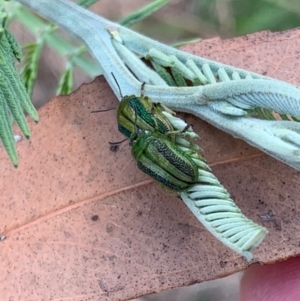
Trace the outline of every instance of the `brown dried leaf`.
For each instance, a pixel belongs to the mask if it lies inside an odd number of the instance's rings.
[[[40,125],[31,124],[32,138],[30,142],[24,140],[18,144],[20,166],[17,171],[11,166],[3,149],[0,149],[1,173],[0,191],[1,217],[0,232],[8,237],[0,243],[0,284],[1,300],[123,300],[171,288],[222,277],[246,268],[248,264],[245,260],[221,244],[204,229],[180,199],[164,193],[159,186],[138,170],[130,154],[130,148],[127,142],[123,143],[117,151],[111,151],[107,142],[122,140],[122,135],[117,131],[116,110],[97,114],[90,114],[94,109],[115,107],[118,102],[103,78],[97,78],[93,83],[82,85],[80,89],[68,96],[55,98],[40,110]],[[299,172],[287,166],[196,118],[182,114],[201,136],[200,143],[215,174],[229,191],[245,214],[258,223],[264,224],[270,232],[264,242],[254,252],[255,260],[269,263],[295,256],[300,253]],[[283,33],[264,32],[231,40],[212,39],[187,47],[188,51],[239,67],[266,74],[296,84],[300,82],[297,65],[300,30],[293,30]],[[263,222],[261,217],[271,213],[271,221]]]

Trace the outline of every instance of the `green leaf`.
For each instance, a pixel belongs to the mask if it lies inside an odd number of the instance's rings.
[[[0,91],[0,138],[6,151],[14,166],[17,167],[18,165],[18,158],[15,143],[11,125],[9,113],[9,110],[7,106],[6,100],[1,90]]]
[[[22,67],[20,71],[20,74],[22,78],[28,94],[32,96],[34,84],[37,77],[37,71],[43,45],[42,43],[32,43],[25,45],[23,48],[24,54],[25,52],[22,62]]]
[[[187,45],[199,42],[203,39],[199,38],[195,37],[196,38],[192,38],[185,40],[179,41],[177,42],[172,44],[173,47],[175,48],[179,48],[184,46]]]
[[[129,27],[138,22],[144,19],[156,11],[163,7],[171,1],[172,0],[156,0],[147,5],[131,14],[128,16],[122,19],[118,22],[119,24],[124,26]]]
[[[85,8],[87,8],[94,4],[95,3],[101,0],[78,0],[77,3],[77,5],[81,6]]]
[[[56,91],[56,95],[65,95],[71,93],[73,90],[73,68],[71,67],[69,67],[65,69],[60,78],[58,86]]]
[[[30,130],[25,116],[25,112],[29,114],[37,123],[38,119],[38,115],[36,110],[32,104],[21,79],[14,65],[15,58],[20,61],[22,54],[21,49],[17,42],[10,32],[7,31],[3,26],[0,30],[0,138],[11,160],[16,168],[18,164],[18,158],[15,145],[15,141],[12,129],[12,123],[15,121],[27,139],[30,137]],[[0,16],[2,25],[6,25],[7,14],[2,10]]]

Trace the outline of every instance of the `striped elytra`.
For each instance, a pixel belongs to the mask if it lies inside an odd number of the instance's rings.
[[[159,103],[154,103],[142,93],[140,97],[133,95],[123,97],[118,107],[117,116],[119,131],[131,140],[132,149],[131,152],[133,157],[137,162],[138,168],[163,186],[181,193],[197,183],[199,176],[198,167],[189,155],[179,148],[175,143],[175,137],[178,133],[163,112],[175,113]],[[143,92],[143,84],[141,89]]]
[[[169,140],[166,136],[155,131],[150,133],[142,132],[133,143],[132,148],[132,155],[137,162],[138,168],[161,184],[163,186],[176,191],[180,192],[184,191],[193,185],[197,183],[199,175],[198,167],[192,159],[182,150]]]
[[[117,117],[118,121],[118,128],[121,133],[127,137],[132,139],[136,136],[138,131],[143,131],[147,130],[152,131],[157,130],[163,134],[174,131],[173,127],[169,120],[163,115],[162,110],[162,105],[153,103],[149,98],[142,95],[139,97],[132,95],[130,96],[125,96],[120,103],[118,107]]]

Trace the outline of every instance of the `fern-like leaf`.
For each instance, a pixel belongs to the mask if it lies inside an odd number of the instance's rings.
[[[37,73],[39,60],[41,55],[42,47],[43,45],[40,43],[31,43],[24,46],[23,45],[24,56],[22,62],[22,67],[20,71],[21,76],[22,78],[28,94],[32,96],[34,84],[37,77]]]
[[[67,67],[62,74],[59,81],[58,87],[56,91],[56,95],[66,95],[72,92],[73,90],[73,68],[71,67]]]
[[[12,122],[16,122],[27,139],[30,137],[30,130],[25,117],[25,113],[28,113],[37,123],[38,119],[38,115],[36,110],[32,104],[20,77],[15,69],[14,62],[15,58],[20,61],[22,53],[21,49],[11,33],[9,33],[5,27],[7,16],[7,14],[2,10],[0,14],[2,27],[0,30],[0,107],[0,138],[13,164],[17,167],[18,163],[18,158],[15,145],[15,141],[12,129]]]

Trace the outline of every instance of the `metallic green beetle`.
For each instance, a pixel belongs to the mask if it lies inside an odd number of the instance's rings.
[[[166,134],[161,134],[157,130],[152,132],[143,132],[139,134],[137,139],[132,142],[132,155],[137,162],[138,168],[161,184],[161,185],[177,192],[181,192],[186,190],[197,183],[199,176],[198,167],[191,157],[169,140]]]
[[[133,158],[137,161],[138,168],[158,182],[164,187],[180,192],[187,190],[190,187],[197,183],[199,175],[198,167],[189,155],[178,147],[175,143],[175,135],[179,133],[173,126],[169,120],[162,112],[165,111],[175,114],[168,108],[158,103],[154,103],[147,97],[143,95],[143,84],[140,97],[133,95],[123,97],[118,107],[117,116],[119,131],[131,140]]]
[[[121,133],[132,140],[134,140],[138,134],[139,131],[144,131],[146,130],[151,131],[158,130],[161,134],[170,133],[171,138],[173,138],[172,133],[176,132],[173,126],[170,122],[168,118],[161,112],[165,110],[174,114],[176,114],[164,106],[158,103],[154,103],[147,97],[143,95],[143,85],[142,87],[142,92],[140,97],[133,95],[123,97],[118,107],[117,116],[118,124],[118,128]]]

